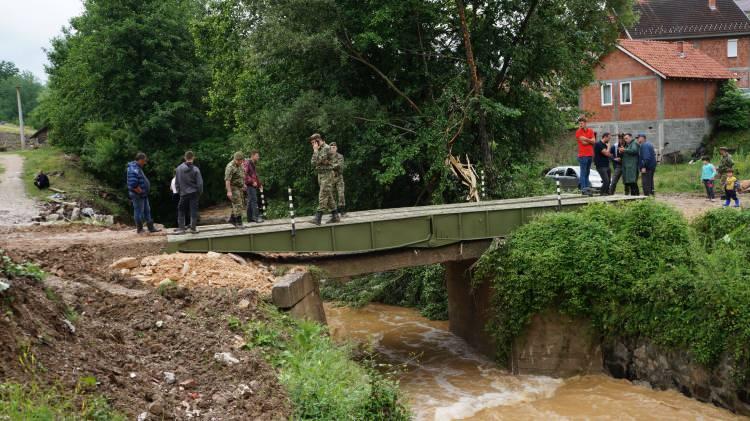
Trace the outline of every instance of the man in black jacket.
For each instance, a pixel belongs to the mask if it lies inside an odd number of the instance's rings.
[[[611,182],[609,190],[609,195],[615,194],[617,185],[622,175],[622,158],[619,152],[619,146],[625,144],[624,139],[625,134],[620,133],[617,137],[617,141],[611,146],[609,150],[610,154],[610,158],[612,162],[613,168],[613,173],[611,178]]]
[[[604,133],[599,141],[597,141],[594,146],[594,163],[597,171],[602,181],[602,185],[600,189],[600,195],[608,195],[610,188],[611,169],[610,168],[610,154],[609,147],[610,133]]]
[[[185,213],[190,211],[190,229],[191,233],[197,233],[198,207],[198,199],[203,190],[203,180],[199,168],[194,165],[194,155],[192,151],[187,151],[184,157],[185,161],[176,170],[176,187],[180,196],[180,200],[178,206],[178,226],[177,233],[185,233]]]

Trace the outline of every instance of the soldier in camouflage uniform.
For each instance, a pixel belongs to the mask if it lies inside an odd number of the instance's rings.
[[[722,185],[726,181],[727,177],[726,173],[730,170],[733,170],[734,164],[733,160],[731,156],[728,152],[727,148],[723,146],[719,148],[720,152],[721,158],[718,168],[718,172],[721,177],[721,181]]]
[[[227,198],[231,201],[232,207],[232,211],[230,219],[231,224],[238,228],[242,228],[242,215],[244,212],[244,206],[245,202],[244,195],[244,175],[245,175],[243,166],[244,160],[244,156],[242,152],[236,152],[233,157],[233,160],[228,163],[225,170],[225,185],[227,193]]]
[[[317,225],[320,225],[323,213],[331,211],[331,219],[326,223],[333,223],[340,222],[333,195],[334,183],[335,179],[333,169],[334,153],[318,133],[311,135],[310,140],[313,151],[311,162],[318,175],[319,189],[319,202],[318,209],[315,216],[311,222]]]
[[[334,155],[333,168],[335,181],[334,182],[334,189],[337,194],[337,213],[342,217],[346,214],[345,205],[345,187],[343,174],[344,168],[344,158],[342,154],[338,153],[337,149],[337,145],[335,142],[331,142],[330,146]]]

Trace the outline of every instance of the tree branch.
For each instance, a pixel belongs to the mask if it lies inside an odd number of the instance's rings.
[[[517,46],[528,27],[530,19],[541,2],[541,0],[532,0],[530,7],[522,22],[518,32],[511,43],[512,46]],[[512,53],[504,58],[503,65],[499,73],[499,81],[497,84],[498,90],[505,82],[510,63],[512,60]]]
[[[404,131],[413,134],[417,134],[415,131],[407,128],[390,123],[385,121],[370,119],[362,117],[354,117],[354,119],[363,121],[379,123],[387,125]]]

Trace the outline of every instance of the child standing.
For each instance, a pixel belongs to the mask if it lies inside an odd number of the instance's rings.
[[[728,169],[726,172],[727,177],[725,182],[722,184],[725,190],[726,200],[723,206],[725,207],[729,206],[731,200],[733,199],[735,203],[734,207],[739,208],[740,206],[739,200],[737,196],[737,190],[739,186],[737,179],[734,175],[732,169]]]
[[[710,159],[705,156],[702,159],[703,164],[701,178],[705,188],[708,200],[713,202],[715,199],[714,187],[714,183],[715,177],[717,173],[716,169],[714,165],[710,163]]]

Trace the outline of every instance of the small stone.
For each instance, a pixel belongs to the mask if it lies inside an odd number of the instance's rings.
[[[226,352],[221,352],[223,353],[215,353],[214,356],[215,361],[222,363],[226,365],[233,365],[238,363],[241,362],[230,353]]]
[[[72,221],[76,221],[81,219],[81,209],[77,207],[75,208],[72,209],[70,219]]]
[[[110,267],[112,269],[133,269],[139,266],[139,262],[138,259],[130,257],[126,257],[118,260],[111,264]]]
[[[235,399],[239,399],[247,397],[253,394],[254,394],[254,390],[250,387],[247,385],[243,383],[241,383],[235,391],[234,394]]]
[[[75,326],[68,320],[66,319],[62,319],[62,321],[70,332],[70,333],[75,334],[76,330]]]
[[[247,265],[247,261],[243,258],[240,256],[233,253],[228,253],[227,255],[239,264],[244,266]]]
[[[158,400],[150,404],[148,408],[150,413],[154,415],[159,416],[163,415],[164,411],[164,408],[162,402]]]
[[[61,215],[54,213],[47,216],[46,219],[47,222],[55,222],[59,220]]]
[[[228,403],[228,399],[221,393],[215,393],[212,397],[211,399],[214,403],[222,406],[227,404]]]
[[[158,320],[155,324],[156,327],[158,328],[162,328],[164,324],[165,323],[161,320]]]
[[[91,218],[92,217],[95,215],[95,212],[92,207],[91,209],[89,206],[89,208],[85,208],[81,210],[81,214],[82,216]]]
[[[171,372],[164,372],[163,375],[165,383],[170,384],[174,384],[176,381],[176,377],[175,373]]]
[[[0,292],[2,292],[9,289],[11,285],[7,279],[3,279],[1,280],[0,281]]]
[[[187,275],[187,274],[190,270],[190,266],[188,262],[186,260],[183,264],[181,271],[181,273],[183,277]]]
[[[252,380],[249,384],[250,388],[254,390],[257,390],[260,384],[259,381],[255,380]]]
[[[148,416],[148,412],[143,412],[139,414],[137,418],[137,421],[143,421],[147,420]]]
[[[206,254],[206,257],[214,259],[221,258],[222,256],[222,254],[216,252],[210,251]]]
[[[105,225],[113,225],[114,223],[114,216],[112,215],[105,215],[102,221]]]
[[[237,307],[241,309],[246,309],[249,307],[250,303],[250,301],[246,299],[242,299],[238,304]]]
[[[130,375],[129,376],[131,379],[136,377],[136,373],[132,372],[128,374]]]
[[[179,383],[179,387],[180,386],[187,389],[190,388],[194,387],[196,385],[196,381],[193,379],[189,379]]]
[[[130,273],[130,269],[124,268],[123,268],[118,272],[122,275],[128,275]]]

